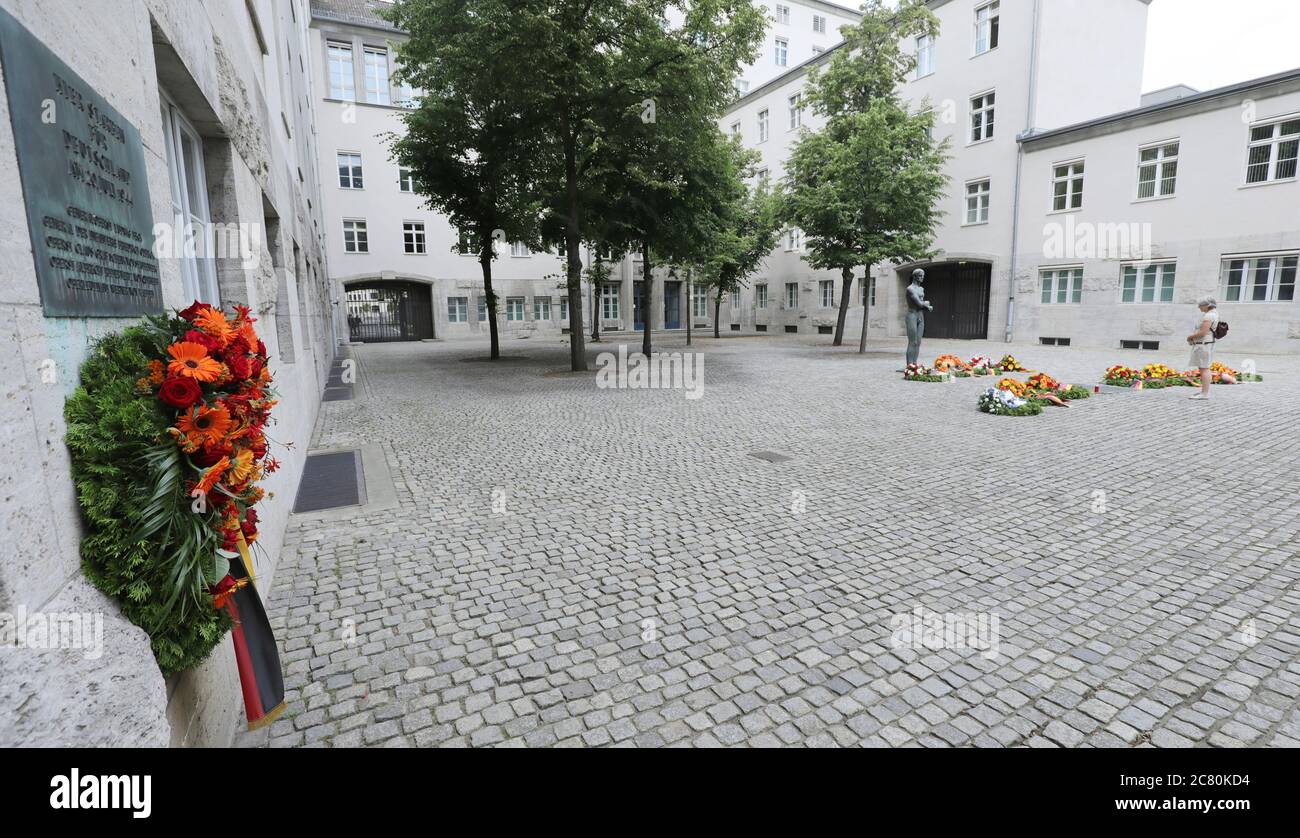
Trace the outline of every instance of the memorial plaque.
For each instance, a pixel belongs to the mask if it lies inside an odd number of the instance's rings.
[[[46,316],[132,316],[163,311],[158,262],[153,253],[153,219],[142,144],[138,131],[6,11],[0,8],[0,52],[23,195],[43,309]]]

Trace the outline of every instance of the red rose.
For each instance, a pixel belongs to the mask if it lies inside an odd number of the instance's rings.
[[[257,513],[255,509],[250,508],[246,511],[245,516],[246,521],[255,524],[258,522],[258,518]]]
[[[256,538],[257,530],[255,523],[249,521],[245,521],[240,528],[245,538],[245,540],[250,542]]]
[[[228,355],[225,356],[225,362],[235,380],[245,380],[251,375],[252,369],[252,363],[246,355]]]
[[[184,337],[184,340],[190,342],[197,343],[204,346],[210,354],[215,356],[217,352],[221,349],[221,344],[213,337],[203,332],[196,330],[189,330]]]
[[[224,456],[229,456],[233,453],[231,447],[227,445],[223,445],[213,447],[205,446],[200,451],[190,454],[190,458],[193,463],[203,468],[208,468],[214,465]]]
[[[181,318],[191,322],[196,318],[199,313],[206,309],[211,308],[209,305],[195,300],[190,306],[178,313]]]
[[[158,398],[166,404],[179,409],[187,409],[201,398],[202,394],[198,383],[193,378],[178,376],[171,376],[164,380],[158,393]]]

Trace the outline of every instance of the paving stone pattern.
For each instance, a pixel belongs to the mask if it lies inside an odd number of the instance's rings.
[[[478,341],[358,346],[355,400],[323,403],[313,448],[380,443],[396,483],[400,506],[338,522],[293,516],[268,605],[282,648],[290,706],[282,720],[239,741],[247,746],[1072,746],[1145,747],[1300,745],[1300,566],[1296,547],[1300,454],[1294,435],[1300,392],[1294,357],[1258,357],[1265,383],[1217,388],[1208,403],[1189,402],[1189,390],[1114,392],[1028,419],[977,413],[976,396],[989,380],[928,384],[901,381],[902,345],[874,340],[866,357],[821,338],[784,336],[696,341],[705,358],[704,398],[688,400],[680,390],[597,390],[595,373],[569,374],[566,346],[556,340],[509,341],[496,365]],[[998,618],[997,652],[896,643],[890,620],[916,611]],[[1185,364],[1185,353],[1104,353],[1065,348],[1011,346],[1027,365],[1088,386],[1113,362]],[[924,352],[1002,355],[1006,344],[930,341]],[[658,337],[659,349],[682,350],[684,340]],[[753,452],[785,453],[789,461],[765,462]]]

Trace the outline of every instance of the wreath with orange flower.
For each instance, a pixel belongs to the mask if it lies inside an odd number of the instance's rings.
[[[167,674],[192,667],[206,658],[231,624],[215,597],[241,581],[229,579],[230,565],[221,554],[258,541],[256,504],[265,496],[258,482],[278,468],[265,430],[276,402],[265,344],[258,338],[249,308],[236,306],[232,317],[215,307],[197,302],[172,317],[155,317],[99,340],[81,369],[81,384],[64,406],[73,474],[87,526],[81,549],[85,573],[99,588],[119,599],[126,616],[149,633],[160,668]]]

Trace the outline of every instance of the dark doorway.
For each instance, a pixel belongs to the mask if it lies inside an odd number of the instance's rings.
[[[633,286],[634,326],[634,330],[642,330],[644,325],[644,320],[643,293],[645,290],[645,281],[634,281]]]
[[[350,285],[346,287],[349,339],[354,342],[414,341],[434,338],[430,286],[422,283],[395,281],[369,281]]]
[[[681,329],[680,313],[681,289],[681,282],[667,281],[664,284],[664,329]]]
[[[987,339],[991,282],[991,265],[986,263],[968,262],[964,263],[942,263],[925,267],[925,298],[934,305],[934,311],[926,314],[925,337],[939,339],[963,339],[980,340]],[[911,270],[900,272],[905,284],[909,281]]]

